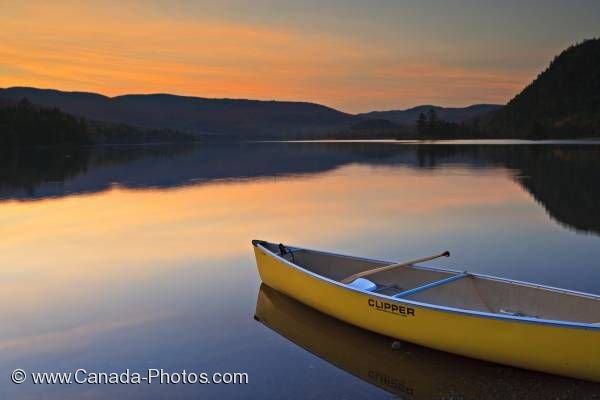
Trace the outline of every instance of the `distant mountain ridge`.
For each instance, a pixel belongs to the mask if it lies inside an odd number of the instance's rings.
[[[491,104],[477,104],[461,108],[451,108],[432,105],[424,105],[418,106],[404,110],[376,111],[359,114],[357,115],[363,117],[377,119],[385,119],[399,125],[413,125],[421,113],[426,113],[430,110],[434,110],[439,118],[449,122],[460,123],[500,109],[503,105]]]
[[[260,136],[278,134],[299,134],[306,132],[335,129],[346,124],[351,124],[355,117],[328,107],[313,103],[248,100],[240,99],[212,99],[171,95],[167,94],[129,95],[109,97],[93,93],[77,92],[64,92],[56,90],[21,87],[0,89],[0,97],[11,99],[27,98],[33,103],[47,107],[56,107],[68,113],[93,120],[127,124],[143,128],[162,129],[173,129],[201,134],[240,135]]]
[[[493,105],[476,105],[464,108],[445,108],[434,106],[420,106],[408,110],[366,113],[354,115],[342,112],[320,104],[305,102],[271,101],[236,99],[215,99],[165,94],[129,95],[110,97],[94,93],[80,92],[66,92],[55,90],[24,87],[0,88],[0,97],[15,101],[25,98],[36,104],[46,107],[56,107],[67,113],[93,120],[153,129],[170,129],[198,134],[251,137],[292,137],[310,134],[320,134],[359,127],[378,126],[385,123],[381,120],[389,120],[388,127],[407,126],[413,127],[420,112],[432,108],[439,110],[441,118],[446,116],[454,121],[461,121],[498,107]]]
[[[357,133],[369,138],[379,132],[394,138],[403,135],[413,138],[527,138],[532,139],[557,138],[600,137],[600,39],[589,39],[566,49],[551,62],[548,68],[506,105],[478,104],[462,108],[448,108],[431,105],[423,105],[404,110],[376,111],[352,115],[320,104],[306,102],[268,101],[237,99],[214,99],[164,94],[132,95],[109,97],[100,94],[19,87],[0,89],[0,107],[4,103],[17,102],[24,98],[39,106],[51,108],[55,107],[66,113],[92,120],[149,129],[162,129],[225,137],[258,138],[299,138],[304,136],[327,137],[339,133],[350,138],[356,137]],[[436,135],[414,128],[421,113],[431,115],[429,125],[438,127]]]

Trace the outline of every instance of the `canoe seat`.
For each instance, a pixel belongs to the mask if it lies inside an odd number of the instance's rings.
[[[502,314],[519,317],[538,318],[540,318],[538,316],[534,315],[525,314],[525,313],[518,311],[514,311],[502,309],[501,310],[500,308],[499,313]]]
[[[352,287],[361,290],[372,292],[373,291],[377,288],[377,285],[373,282],[367,279],[363,278],[357,278],[348,285]]]

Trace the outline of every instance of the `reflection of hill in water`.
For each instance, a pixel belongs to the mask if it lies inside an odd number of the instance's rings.
[[[37,189],[40,185],[52,182],[64,182],[79,176],[87,171],[89,165],[90,149],[84,148],[76,151],[61,150],[57,151],[33,151],[7,155],[0,152],[0,198],[23,199],[33,198]]]
[[[600,146],[554,145],[535,145],[527,146],[423,146],[418,150],[421,166],[435,167],[444,162],[455,162],[460,159],[466,160],[468,165],[493,165],[512,169],[515,173],[515,179],[525,189],[546,209],[550,216],[561,223],[580,231],[600,233],[600,211],[597,206],[600,202]]]
[[[600,198],[600,146],[556,145],[507,146],[463,145],[399,145],[391,143],[229,143],[207,146],[149,146],[109,147],[87,150],[38,151],[0,159],[0,198],[26,200],[102,191],[116,184],[130,188],[167,188],[215,180],[248,179],[271,176],[318,173],[352,163],[432,169],[450,165],[461,165],[473,168],[486,167],[503,167],[515,170],[515,178],[558,221],[577,230],[600,233],[600,214],[597,210]]]
[[[519,167],[521,174],[517,179],[546,209],[552,217],[562,223],[583,231],[600,233],[600,213],[599,209],[600,201],[600,148],[595,148],[594,150],[578,151],[571,149],[554,149],[553,151],[539,152],[533,155],[531,159],[525,160]]]
[[[568,379],[494,364],[458,356],[406,343],[397,350],[391,348],[392,339],[357,328],[320,313],[263,284],[258,295],[255,318],[272,330],[318,357],[344,370],[369,383],[405,399],[496,399],[500,400],[543,399],[593,399],[599,391],[600,385],[592,383]]]

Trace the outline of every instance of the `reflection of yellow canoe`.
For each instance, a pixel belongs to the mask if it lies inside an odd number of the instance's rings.
[[[392,349],[390,339],[352,326],[318,312],[263,284],[258,295],[255,318],[288,339],[319,357],[356,376],[387,391],[408,399],[516,399],[539,399],[560,398],[589,399],[600,392],[600,385],[497,365],[405,343],[397,350]]]
[[[581,293],[476,274],[462,273],[450,270],[412,265],[380,272],[347,284],[340,283],[350,276],[389,263],[292,247],[288,248],[261,241],[253,241],[258,268],[262,280],[268,285],[318,310],[349,323],[381,334],[432,348],[479,359],[545,372],[600,382],[600,326],[593,323],[600,322],[600,297]]]

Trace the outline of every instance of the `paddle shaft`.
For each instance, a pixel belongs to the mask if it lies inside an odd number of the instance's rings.
[[[359,272],[341,280],[341,283],[348,284],[359,278],[371,275],[377,273],[411,265],[436,259],[442,257],[450,257],[450,252],[446,251],[440,254],[406,262],[398,263],[376,268],[370,270]]]

